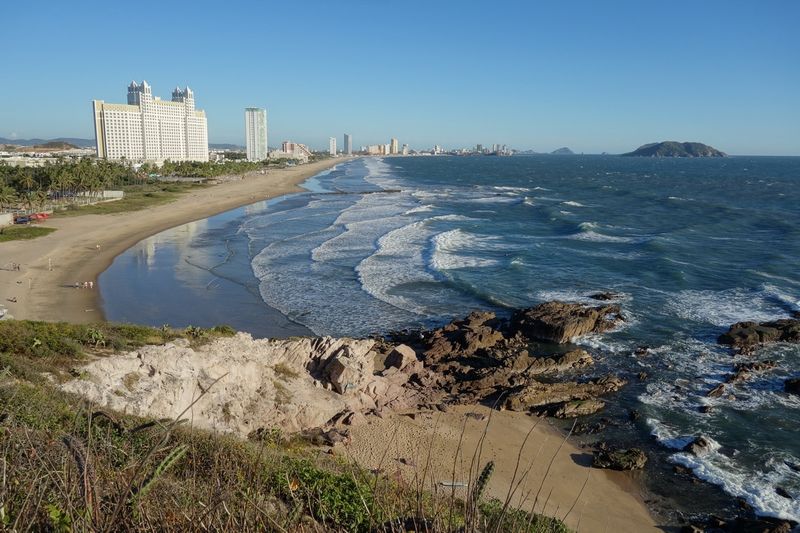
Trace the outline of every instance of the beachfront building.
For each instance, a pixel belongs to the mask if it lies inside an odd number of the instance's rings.
[[[106,159],[126,159],[132,161],[209,161],[207,123],[205,111],[195,109],[195,99],[192,90],[176,88],[172,93],[172,101],[165,101],[153,96],[150,85],[144,80],[140,85],[134,81],[128,87],[127,104],[113,104],[93,99],[93,109],[97,156]]]
[[[248,161],[262,161],[268,158],[267,119],[267,114],[265,109],[259,108],[245,108],[245,115],[246,157]]]
[[[395,155],[399,154],[399,143],[398,139],[394,138],[393,137],[390,141],[390,145],[389,154]]]
[[[312,155],[312,153],[306,145],[289,141],[283,141],[280,150],[274,150],[269,153],[269,157],[272,159],[294,159],[306,164]]]
[[[329,153],[332,157],[337,155],[336,137],[330,137],[329,140]]]
[[[352,138],[350,134],[345,133],[344,136],[344,153],[349,156],[352,155]]]

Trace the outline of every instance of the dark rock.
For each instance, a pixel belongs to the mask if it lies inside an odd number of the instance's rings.
[[[784,520],[764,517],[740,517],[727,525],[725,531],[733,533],[790,533],[796,523]]]
[[[589,296],[589,298],[600,301],[606,301],[615,300],[619,299],[620,295],[616,293],[608,291],[604,291],[606,292],[601,292],[595,293]]]
[[[681,533],[703,533],[705,532],[705,528],[699,525],[694,524],[690,524],[682,527],[680,530]]]
[[[574,338],[590,333],[600,333],[612,329],[622,321],[621,308],[617,305],[610,305],[595,307],[579,304],[554,301],[541,304],[532,308],[515,311],[511,319],[511,334],[521,333],[525,338],[561,343],[567,342]]]
[[[634,355],[639,356],[643,356],[648,354],[650,349],[648,346],[638,346],[634,351]]]
[[[788,467],[795,472],[800,472],[800,465],[796,464],[791,462],[785,461],[786,466]]]
[[[552,413],[553,417],[562,419],[569,418],[575,418],[588,415],[593,414],[601,410],[605,407],[605,402],[592,398],[585,400],[579,400],[566,402],[557,407]]]
[[[719,385],[715,387],[710,391],[707,393],[707,397],[718,397],[722,396],[725,391],[725,384],[719,384]]]
[[[691,442],[684,447],[683,451],[691,453],[694,455],[699,456],[706,454],[710,451],[711,443],[705,437],[701,436],[696,438]]]
[[[647,461],[647,455],[641,450],[636,448],[617,450],[613,450],[605,448],[601,448],[594,453],[593,466],[597,468],[620,470],[634,470],[644,468]]]
[[[638,374],[638,378],[640,381],[644,381],[647,380],[649,376],[648,375],[646,372],[641,372]]]
[[[337,443],[349,444],[350,440],[349,431],[335,428],[327,430],[320,428],[312,428],[302,432],[301,436],[310,442],[311,444],[319,446],[332,446]]]
[[[784,388],[787,393],[795,394],[800,396],[800,378],[793,378],[787,379],[784,383]]]
[[[618,391],[626,382],[620,378],[612,376],[607,377],[585,383],[568,382],[554,383],[544,383],[532,381],[526,386],[509,394],[504,405],[506,409],[517,411],[525,411],[534,408],[580,400],[587,400],[600,395]]]
[[[698,408],[699,412],[706,414],[710,413],[714,411],[714,407],[710,405],[703,405]]]
[[[641,416],[641,415],[639,411],[635,409],[631,409],[630,411],[629,409],[628,416],[630,421],[637,421]]]
[[[794,499],[786,490],[779,486],[775,488],[775,491],[778,495],[787,499],[793,500]]]
[[[692,473],[691,469],[678,465],[674,465],[673,468],[673,473],[681,475],[692,475]]]
[[[736,348],[752,348],[760,344],[776,342],[800,342],[800,319],[791,318],[758,323],[754,322],[740,322],[732,325],[729,330],[718,338],[718,342]]]

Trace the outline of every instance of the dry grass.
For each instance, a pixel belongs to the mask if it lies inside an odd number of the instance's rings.
[[[481,494],[492,471],[478,451],[472,459],[474,467],[466,502],[448,494],[432,494],[424,489],[427,467],[420,470],[417,483],[406,483],[361,469],[347,460],[326,455],[295,440],[287,441],[271,430],[260,433],[271,437],[246,440],[193,429],[181,415],[175,420],[145,420],[103,410],[59,389],[53,384],[88,353],[97,357],[120,346],[131,347],[144,339],[165,341],[180,335],[180,331],[98,325],[86,327],[20,322],[3,326],[9,336],[0,356],[0,530],[91,531],[407,531],[406,526],[436,532],[565,531],[562,522],[512,508],[507,502],[484,501]],[[44,337],[35,350],[30,350],[31,336]],[[55,380],[41,377],[45,370],[56,376]],[[196,401],[206,392],[198,390]]]

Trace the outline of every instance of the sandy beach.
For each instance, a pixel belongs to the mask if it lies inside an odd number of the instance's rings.
[[[308,178],[343,161],[338,158],[290,168],[271,170],[265,175],[249,174],[240,180],[228,181],[183,195],[173,202],[141,210],[115,214],[87,215],[51,219],[41,225],[58,229],[49,235],[35,239],[0,243],[0,303],[13,318],[83,323],[104,320],[96,283],[97,276],[109,266],[116,256],[137,242],[160,231],[255,202],[302,190],[298,185]],[[75,282],[95,282],[94,289],[75,289]],[[8,269],[11,262],[21,265],[19,271]]]
[[[0,300],[14,318],[83,323],[104,320],[96,283],[94,289],[75,289],[75,282],[94,281],[111,263],[115,257],[142,239],[172,227],[283,194],[300,191],[299,183],[343,160],[328,160],[317,163],[246,177],[185,194],[172,203],[127,213],[56,218],[43,224],[58,230],[46,236],[28,241],[13,241],[0,244],[0,268],[11,262],[21,264],[21,270],[0,269]],[[517,480],[530,464],[530,470],[512,498],[512,504],[529,510],[554,454],[555,458],[542,487],[536,511],[563,518],[569,526],[580,531],[645,531],[658,530],[640,495],[635,473],[607,472],[586,467],[591,456],[563,440],[558,432],[542,419],[531,434],[521,456]],[[469,479],[470,463],[489,419],[490,410],[479,406],[454,407],[447,413],[421,413],[414,416],[388,415],[384,419],[371,418],[368,424],[354,428],[352,443],[343,453],[367,468],[380,468],[389,475],[399,471],[409,481],[429,463],[428,476],[421,482],[424,488],[442,491],[441,481],[463,482]],[[520,413],[493,411],[481,453],[481,464],[493,459],[496,468],[488,488],[488,496],[504,500],[512,483],[519,450],[529,430],[538,420]],[[464,488],[455,493],[463,497]]]
[[[483,406],[456,406],[445,413],[431,412],[408,415],[395,414],[381,419],[371,418],[368,423],[353,429],[352,442],[342,453],[366,468],[379,469],[391,478],[402,477],[413,489],[418,487],[448,495],[452,489],[447,484],[456,484],[455,495],[464,498],[468,489],[459,485],[476,479],[487,461],[494,461],[495,469],[486,489],[486,496],[504,502],[509,495],[509,487],[514,487],[509,502],[520,509],[531,510],[536,502],[535,511],[563,519],[571,529],[582,532],[636,532],[661,531],[647,509],[641,496],[636,472],[618,472],[589,468],[591,454],[564,440],[563,436],[544,419],[537,419],[520,412],[495,411]]]

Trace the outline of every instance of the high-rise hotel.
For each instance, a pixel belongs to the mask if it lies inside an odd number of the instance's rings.
[[[133,81],[128,88],[127,104],[113,104],[98,100],[93,100],[93,106],[97,153],[98,157],[109,159],[126,159],[132,161],[163,161],[167,159],[174,161],[209,161],[207,123],[204,111],[196,110],[193,92],[187,87],[183,90],[176,88],[172,93],[172,101],[165,101],[153,96],[150,85],[144,80],[140,85]]]
[[[246,157],[248,161],[264,161],[268,156],[267,119],[266,109],[258,108],[245,108],[245,115]]]

